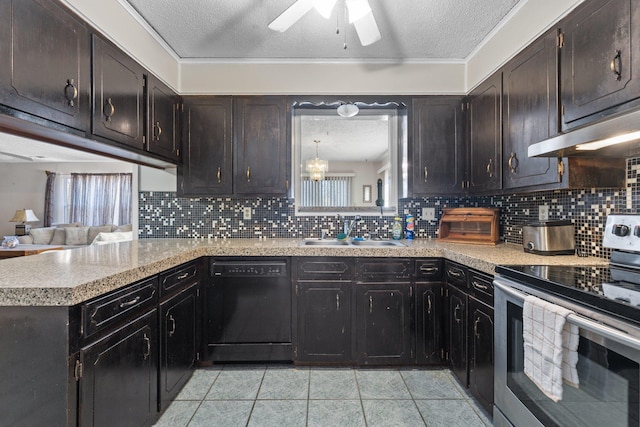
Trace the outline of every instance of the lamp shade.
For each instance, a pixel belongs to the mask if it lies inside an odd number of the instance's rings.
[[[16,211],[14,215],[8,222],[19,222],[23,223],[30,222],[35,222],[39,220],[32,210],[28,209],[21,209]]]

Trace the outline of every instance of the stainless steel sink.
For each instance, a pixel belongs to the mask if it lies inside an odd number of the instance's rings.
[[[402,247],[407,246],[399,241],[389,240],[354,240],[350,242],[353,246],[372,247]]]
[[[406,245],[398,241],[386,240],[346,240],[328,239],[306,238],[299,244],[302,246],[327,247],[405,247]]]

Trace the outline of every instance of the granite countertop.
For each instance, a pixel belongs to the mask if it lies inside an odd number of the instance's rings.
[[[608,261],[600,258],[570,256],[539,256],[525,253],[521,246],[506,244],[492,246],[446,243],[429,239],[410,241],[406,247],[367,248],[357,247],[300,247],[300,239],[143,239],[134,241],[47,252],[38,255],[0,260],[0,306],[71,306],[134,282],[203,256],[333,256],[386,257],[442,257],[492,275],[496,265],[532,264],[553,265],[608,265]]]

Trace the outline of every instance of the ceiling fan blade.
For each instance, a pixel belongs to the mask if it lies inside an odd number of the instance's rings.
[[[362,46],[367,46],[372,44],[381,39],[381,35],[374,17],[372,12],[370,12],[365,15],[353,23],[354,25]]]
[[[296,0],[296,2],[294,3],[275,19],[268,25],[268,28],[275,31],[283,32],[288,29],[308,12],[313,8],[313,0]]]

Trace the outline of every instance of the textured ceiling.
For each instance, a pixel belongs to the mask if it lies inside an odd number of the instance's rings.
[[[367,47],[361,46],[352,25],[344,25],[344,0],[338,0],[330,19],[326,21],[313,9],[284,33],[270,31],[266,26],[295,1],[288,0],[126,0],[175,52],[180,58],[230,60],[321,60],[340,61],[363,60],[408,61],[443,60],[464,60],[500,22],[520,0],[368,0],[383,39]],[[348,48],[343,50],[345,35]],[[340,28],[340,34],[336,35],[336,27]]]

